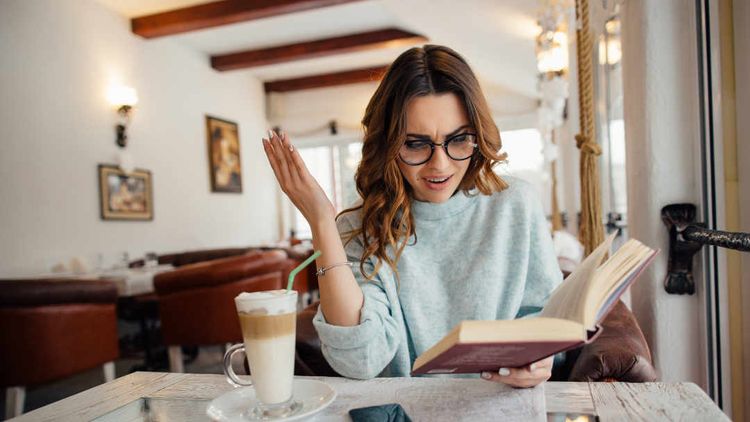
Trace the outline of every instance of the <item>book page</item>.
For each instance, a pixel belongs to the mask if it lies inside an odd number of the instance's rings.
[[[613,280],[617,279],[617,283],[602,283],[596,287],[598,291],[593,296],[592,300],[595,306],[590,306],[589,313],[587,320],[588,326],[596,325],[604,316],[614,303],[635,280],[658,252],[632,239],[627,242],[629,243],[633,242],[630,249],[627,253],[625,259],[617,263],[618,268],[612,272],[610,276]],[[625,244],[622,249],[629,245]],[[601,268],[603,273],[605,268]]]
[[[565,319],[578,322],[583,325],[585,320],[585,306],[587,295],[583,293],[588,291],[593,280],[595,272],[609,251],[616,234],[612,234],[605,239],[553,292],[548,302],[543,309],[540,316],[545,317]]]

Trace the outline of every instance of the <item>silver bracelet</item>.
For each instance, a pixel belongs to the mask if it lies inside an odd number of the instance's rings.
[[[346,265],[350,267],[354,264],[351,262],[339,262],[341,263],[336,263],[331,265],[325,266],[317,270],[315,274],[318,277],[324,276],[326,272],[327,271],[335,267],[342,266]]]

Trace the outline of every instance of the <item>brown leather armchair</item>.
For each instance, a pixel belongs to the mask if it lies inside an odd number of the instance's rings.
[[[154,278],[154,286],[158,298],[161,321],[162,339],[169,349],[170,371],[177,372],[184,372],[181,346],[194,346],[231,343],[243,341],[233,298],[242,292],[276,289],[284,287],[289,273],[297,263],[280,250],[271,251],[254,251],[244,255],[186,265],[172,271],[159,274]]]
[[[114,361],[118,356],[118,345],[115,304],[117,297],[117,289],[114,283],[102,280],[37,279],[33,280],[0,280],[0,365],[0,386],[6,389],[6,417],[13,417],[23,412],[25,387],[51,382],[103,364],[105,382],[114,379]]]
[[[650,350],[633,314],[622,302],[618,302],[603,322],[603,331],[596,340],[580,349],[568,352],[564,363],[554,368],[552,380],[563,381],[605,381],[648,382],[656,380],[656,372],[652,365]],[[297,314],[296,366],[295,370],[297,375],[322,376],[339,376],[326,361],[320,349],[320,341],[312,322],[318,307],[317,302]]]

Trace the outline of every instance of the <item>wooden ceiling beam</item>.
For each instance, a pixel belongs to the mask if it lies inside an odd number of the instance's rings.
[[[270,81],[264,83],[265,93],[274,92],[287,92],[315,88],[328,87],[349,84],[367,82],[378,82],[382,77],[389,66],[378,66],[369,68],[359,69],[333,73],[322,74],[304,77],[289,79]]]
[[[316,9],[361,0],[222,0],[130,19],[132,32],[145,38],[152,38],[171,35],[257,19]]]
[[[425,37],[420,35],[394,28],[379,30],[281,46],[213,56],[211,58],[211,66],[215,69],[221,71],[233,70],[326,56],[337,54],[392,47],[409,44],[419,43],[427,41]]]

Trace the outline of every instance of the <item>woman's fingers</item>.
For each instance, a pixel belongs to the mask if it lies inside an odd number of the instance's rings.
[[[297,148],[292,148],[290,142],[290,158],[293,165],[296,171],[299,175],[301,180],[305,181],[309,175],[309,172]],[[288,139],[288,135],[284,132],[284,137]]]
[[[551,377],[552,361],[552,357],[543,360],[521,368],[502,368],[496,373],[485,372],[481,374],[483,379],[502,383],[516,387],[523,388],[533,387],[547,380]]]
[[[281,176],[280,181],[283,189],[288,189],[288,185],[291,180],[291,176],[289,170],[289,166],[283,150],[284,148],[279,137],[271,130],[269,130],[269,140],[279,173],[277,173]]]
[[[264,146],[264,151],[275,175],[277,179],[281,184],[282,178],[280,173],[275,155],[270,141],[265,138],[262,138],[263,148]]]
[[[297,150],[293,146],[286,133],[282,132],[280,136],[280,140],[283,147],[284,154],[290,175],[293,183],[301,185],[304,179],[303,176],[305,171],[301,171],[295,161],[294,156],[298,154]]]

